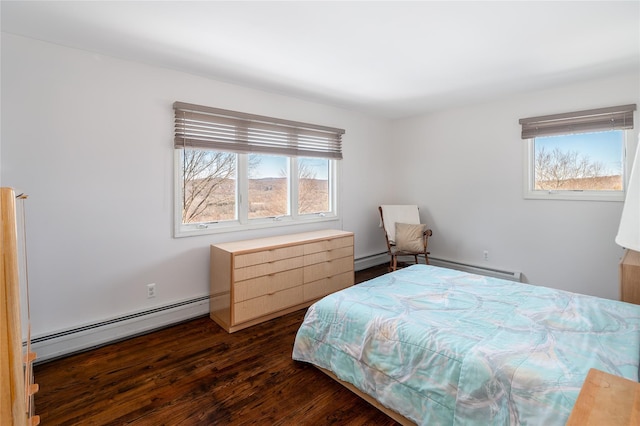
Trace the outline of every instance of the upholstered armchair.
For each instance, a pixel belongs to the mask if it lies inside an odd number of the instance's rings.
[[[419,210],[417,205],[382,205],[378,208],[380,215],[380,226],[383,228],[389,255],[391,259],[389,269],[394,272],[398,266],[398,257],[407,256],[413,257],[416,264],[419,263],[418,256],[424,256],[425,263],[429,265],[428,255],[431,254],[427,251],[428,239],[432,234],[432,230],[427,228],[427,225],[420,223]]]

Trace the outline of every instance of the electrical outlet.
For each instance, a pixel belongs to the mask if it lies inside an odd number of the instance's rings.
[[[483,253],[483,257],[485,261],[488,261],[489,257],[489,253],[488,250],[484,250]]]
[[[147,284],[147,298],[152,298],[156,296],[156,284],[154,283],[149,283],[151,284]]]

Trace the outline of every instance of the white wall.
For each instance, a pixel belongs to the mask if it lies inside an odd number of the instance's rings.
[[[402,144],[409,154],[399,159],[395,169],[403,172],[402,186],[404,198],[419,200],[423,217],[435,231],[430,243],[432,256],[491,267],[521,271],[527,282],[614,299],[619,297],[618,264],[623,250],[614,243],[623,202],[523,200],[524,141],[520,139],[519,118],[640,102],[640,76],[637,72],[552,90],[525,94],[505,100],[443,111],[434,114],[398,121],[393,124],[396,145]],[[636,138],[631,138],[631,153],[635,151]],[[483,259],[483,250],[489,250],[488,262]]]
[[[172,239],[173,195],[172,102],[181,101],[344,128],[342,172],[342,222],[327,225],[356,232],[356,259],[385,251],[376,208],[381,203],[420,203],[423,219],[435,230],[431,243],[432,256],[522,271],[529,282],[612,298],[618,297],[617,264],[623,250],[613,242],[622,205],[614,202],[531,201],[522,199],[523,142],[519,137],[519,117],[627,103],[639,103],[638,75],[627,75],[556,90],[529,94],[498,102],[450,110],[392,123],[356,112],[237,86],[192,75],[2,34],[2,78],[1,183],[28,194],[27,211],[32,320],[34,337],[52,332],[208,294],[209,245],[216,242],[309,230],[305,227]],[[157,282],[157,298],[146,299],[146,283]],[[481,260],[484,249],[490,252],[488,263]]]
[[[30,296],[33,332],[36,336],[208,294],[210,243],[330,227],[356,231],[356,256],[383,251],[385,245],[377,227],[377,196],[384,193],[387,180],[377,172],[383,161],[389,123],[351,111],[254,90],[165,69],[125,61],[11,35],[2,34],[2,184],[28,194],[27,208]],[[173,195],[173,104],[174,100],[296,120],[346,129],[342,164],[343,192],[342,201],[343,221],[323,225],[185,238],[172,239]],[[157,298],[146,299],[146,283],[157,283]]]

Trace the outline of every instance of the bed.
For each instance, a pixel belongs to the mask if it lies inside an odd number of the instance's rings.
[[[594,368],[637,381],[640,355],[640,306],[621,302],[487,277],[426,265],[413,265],[329,295],[310,307],[297,333],[292,354],[293,359],[315,365],[401,422],[423,425],[516,424],[565,425],[589,369]]]

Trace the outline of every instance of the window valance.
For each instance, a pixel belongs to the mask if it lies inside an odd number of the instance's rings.
[[[635,104],[626,105],[573,112],[520,119],[519,122],[522,126],[522,139],[529,139],[537,137],[602,131],[632,129],[634,125],[633,115],[636,108]]]
[[[316,157],[335,159],[342,159],[342,136],[346,131],[340,129],[227,110],[179,102],[175,102],[173,106],[175,113],[175,133],[174,144],[176,148],[198,148],[245,153],[249,152],[289,156]]]

